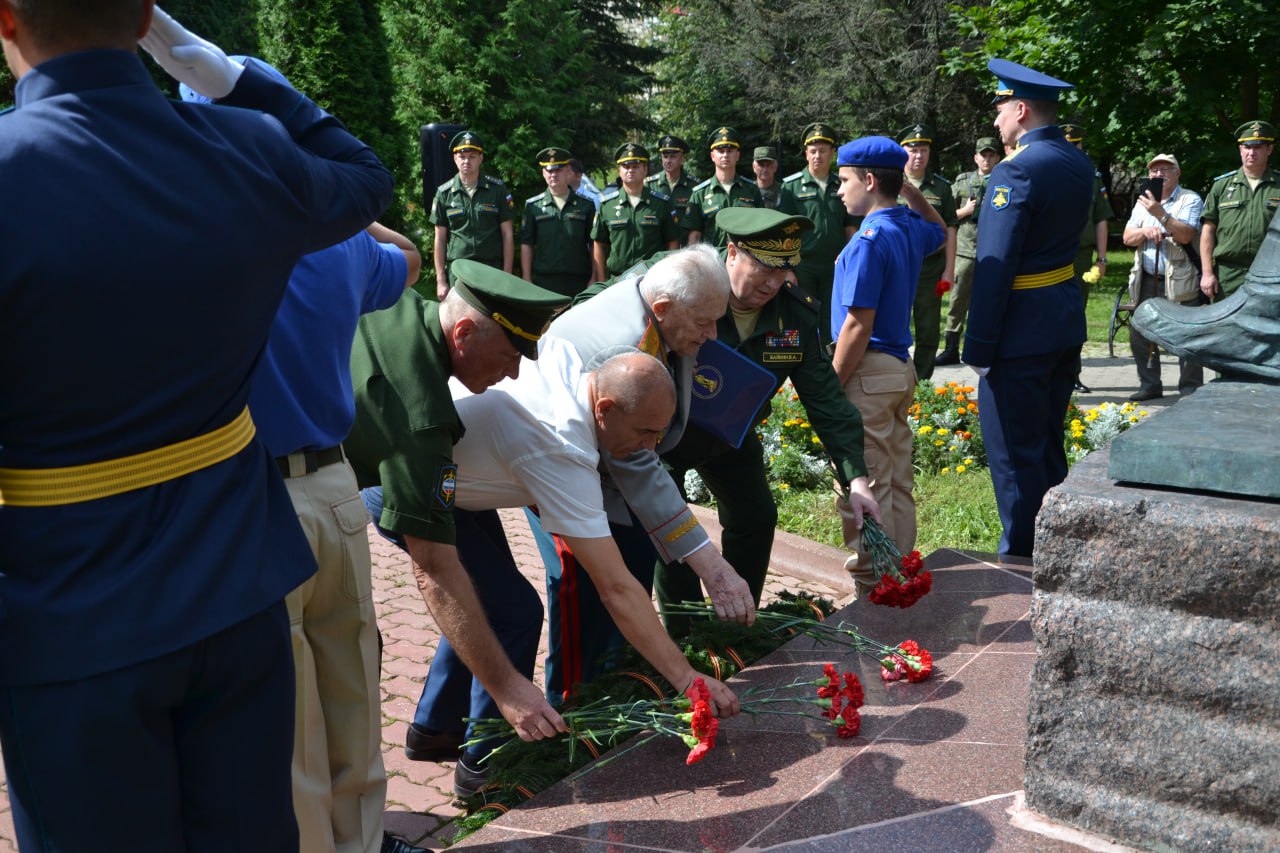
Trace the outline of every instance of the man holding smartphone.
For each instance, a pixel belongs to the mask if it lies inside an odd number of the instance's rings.
[[[1202,201],[1197,193],[1179,186],[1180,170],[1177,158],[1171,154],[1157,154],[1147,165],[1149,176],[1140,187],[1140,193],[1122,236],[1124,244],[1139,250],[1135,265],[1138,276],[1134,305],[1157,295],[1183,304],[1201,304],[1202,298],[1196,279],[1197,269],[1184,247],[1192,246],[1199,232]],[[1163,394],[1159,358],[1155,343],[1148,341],[1137,328],[1130,327],[1130,344],[1139,380],[1139,389],[1128,399],[1139,402],[1160,398]],[[1203,383],[1203,367],[1194,360],[1182,357],[1179,361],[1179,394],[1190,394]]]

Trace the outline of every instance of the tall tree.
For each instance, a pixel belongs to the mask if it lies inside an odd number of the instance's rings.
[[[1078,85],[1066,102],[1064,117],[1077,120],[1088,129],[1091,155],[1103,162],[1113,160],[1134,172],[1154,153],[1173,153],[1181,159],[1183,184],[1201,191],[1215,174],[1238,165],[1233,132],[1240,123],[1257,118],[1280,122],[1280,67],[1274,60],[1274,46],[1280,38],[1280,21],[1272,3],[1255,0],[1107,0],[1088,4],[1062,0],[1003,0],[959,8],[956,15],[961,37],[947,55],[950,72],[980,73],[988,57],[998,56],[1023,62]]]

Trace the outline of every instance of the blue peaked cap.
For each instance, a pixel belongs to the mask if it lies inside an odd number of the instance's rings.
[[[251,59],[255,64],[280,81],[291,86],[285,75],[273,66],[261,59],[242,55],[230,55],[228,58],[237,63],[247,65]],[[213,99],[198,93],[191,89],[184,83],[179,84],[179,96],[183,101],[188,102],[206,104],[212,103]]]
[[[997,88],[993,104],[1010,97],[1032,100],[1058,101],[1061,91],[1074,88],[1074,85],[1057,79],[1014,62],[1002,59],[991,59],[988,64],[988,70],[997,77]]]
[[[838,150],[837,167],[852,166],[867,168],[881,168],[902,170],[907,163],[908,155],[904,148],[895,141],[883,136],[866,136],[844,144]]]

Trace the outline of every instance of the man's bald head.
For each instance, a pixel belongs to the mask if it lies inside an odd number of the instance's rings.
[[[639,450],[652,450],[669,426],[676,409],[676,391],[673,379],[667,369],[658,359],[637,350],[612,356],[602,363],[592,374],[592,403],[595,415],[598,440],[601,450],[619,458]]]

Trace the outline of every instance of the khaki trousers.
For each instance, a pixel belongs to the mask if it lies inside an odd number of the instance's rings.
[[[331,464],[305,476],[285,479],[291,498],[318,565],[317,574],[286,596],[294,654],[296,694],[293,769],[293,799],[300,832],[300,850],[376,853],[381,847],[386,793],[386,779],[381,750],[381,703],[377,625],[372,597],[371,562],[366,528],[369,520],[349,464]]]
[[[844,388],[847,397],[863,415],[864,453],[872,494],[880,506],[884,530],[905,555],[914,548],[917,531],[912,452],[914,436],[907,420],[916,382],[915,366],[910,359],[904,361],[885,353],[868,349],[859,366]],[[851,511],[838,499],[846,548],[858,552],[845,563],[856,581],[860,598],[876,583],[869,556],[861,552],[860,531],[854,527]]]

